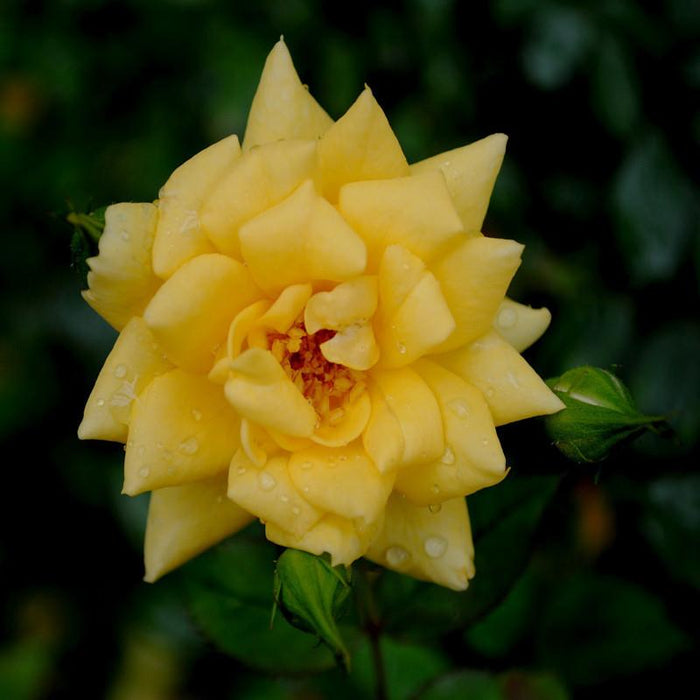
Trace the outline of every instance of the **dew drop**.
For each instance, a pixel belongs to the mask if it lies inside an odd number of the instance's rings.
[[[347,461],[348,458],[347,455],[343,454],[342,453],[339,457],[339,461],[343,462]]]
[[[293,514],[298,516],[301,512],[300,508],[298,506],[294,506],[292,509],[292,512]]]
[[[314,464],[310,461],[305,461],[301,463],[300,468],[304,470],[308,470],[312,468]]]
[[[439,494],[440,490],[439,486],[437,484],[433,484],[433,485],[431,488],[431,492],[436,495]]]
[[[150,469],[147,467],[143,467],[139,469],[138,473],[141,478],[147,478],[150,474]]]
[[[452,448],[448,445],[445,449],[440,461],[444,464],[451,465],[455,463],[455,454]]]
[[[193,409],[191,413],[193,419],[197,422],[201,421],[202,417],[202,412],[196,409]]]
[[[304,493],[308,494],[310,491],[310,487],[308,486],[304,486],[302,490],[303,490]]]
[[[104,406],[105,402],[104,399],[98,399],[96,403],[97,406],[100,407]]]
[[[258,479],[260,487],[263,491],[270,491],[276,487],[277,483],[275,479],[270,473],[266,471],[262,471],[259,475]]]
[[[428,508],[431,513],[435,514],[439,513],[442,509],[442,504],[438,503],[434,504],[429,504]]]
[[[517,320],[517,313],[514,309],[508,308],[503,308],[500,312],[497,318],[497,325],[502,328],[506,329],[511,328],[516,324]]]
[[[240,467],[237,467],[236,472],[238,475],[242,475],[246,473],[246,468],[242,466],[238,466]]]
[[[449,409],[458,417],[462,419],[466,418],[469,412],[467,405],[463,399],[452,399],[448,404]]]
[[[510,384],[515,388],[519,388],[520,384],[518,380],[514,374],[512,372],[508,372],[506,376],[507,379]]]
[[[114,371],[114,375],[115,377],[120,379],[125,377],[127,373],[127,369],[126,365],[122,364],[118,364]]]
[[[178,447],[181,453],[188,455],[192,455],[197,452],[199,448],[199,444],[196,438],[192,437],[180,443]]]
[[[427,556],[434,559],[442,557],[445,553],[447,549],[447,543],[446,539],[440,536],[433,536],[428,538],[424,542],[424,550]]]
[[[121,232],[121,239],[124,241],[128,241],[130,238],[130,234],[126,231],[125,230]]]
[[[481,441],[482,446],[486,447],[489,443],[489,440],[485,438]]]
[[[288,503],[289,501],[289,497],[285,494],[284,494],[280,496],[280,501],[283,503]]]
[[[385,553],[385,557],[388,564],[393,567],[399,567],[408,559],[409,553],[402,546],[390,546]]]
[[[407,350],[406,346],[402,343],[398,343],[397,345],[397,349],[399,353],[403,355],[406,354]]]

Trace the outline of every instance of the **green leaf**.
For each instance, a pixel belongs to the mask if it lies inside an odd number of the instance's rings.
[[[663,602],[635,585],[616,578],[589,574],[575,577],[555,591],[553,601],[540,620],[537,644],[540,663],[554,670],[572,684],[597,684],[607,679],[634,674],[654,666],[661,666],[685,648],[688,640],[667,618]]]
[[[181,572],[191,613],[197,625],[221,650],[257,669],[277,673],[291,673],[320,671],[333,666],[333,656],[311,636],[296,629],[279,615],[270,626],[270,615],[273,605],[273,563],[277,549],[265,540],[246,531],[211,549],[186,565]]]
[[[52,653],[47,644],[39,640],[26,640],[17,642],[11,646],[0,649],[0,697],[16,700],[32,700],[43,696],[43,692],[48,683],[53,664]]]
[[[566,409],[544,419],[547,430],[557,448],[568,458],[578,463],[595,462],[604,459],[617,444],[635,437],[647,430],[658,431],[665,428],[665,418],[658,416],[646,416],[639,412],[628,389],[616,376],[605,370],[593,367],[585,366],[566,371],[562,376],[547,381],[554,392],[566,405]]]
[[[88,214],[71,211],[66,218],[67,222],[73,225],[74,229],[70,244],[71,256],[71,266],[81,278],[83,286],[87,286],[87,276],[89,269],[87,262],[88,258],[98,253],[97,245],[104,229],[105,223],[105,206]]]
[[[332,567],[326,556],[319,557],[296,549],[287,549],[278,560],[275,577],[276,600],[285,616],[294,626],[301,630],[314,633],[331,649],[339,663],[348,669],[349,665],[349,654],[336,623],[351,590],[348,573],[345,567]]]
[[[468,502],[474,531],[476,575],[464,593],[454,592],[433,584],[428,584],[388,572],[382,575],[378,583],[378,589],[384,621],[390,631],[420,638],[434,636],[461,625],[470,624],[481,618],[501,602],[522,572],[531,555],[531,545],[542,515],[558,484],[558,476],[526,476],[511,475],[498,486],[483,490],[469,497]]]

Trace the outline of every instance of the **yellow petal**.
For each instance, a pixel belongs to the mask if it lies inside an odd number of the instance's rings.
[[[443,172],[452,198],[463,224],[465,232],[469,234],[478,234],[481,229],[491,195],[504,155],[507,139],[504,134],[494,134],[471,144],[443,153],[411,165],[411,174],[418,174],[438,170]]]
[[[239,418],[226,401],[220,386],[211,383],[204,377],[174,370],[154,379],[134,402],[126,450],[124,494],[135,495],[144,491],[205,479],[225,470],[239,444]]]
[[[363,273],[366,262],[366,250],[363,242],[332,206],[315,192],[312,181],[307,181],[285,200],[276,206],[269,209],[244,225],[239,231],[242,254],[257,284],[268,293],[277,293],[287,286],[311,280],[344,281]]]
[[[158,207],[148,203],[122,203],[109,206],[105,212],[105,227],[99,242],[99,255],[86,260],[90,270],[88,274],[88,290],[83,292],[83,296],[90,306],[116,329],[121,330],[131,317],[140,315],[162,282],[154,275],[151,264],[151,255],[158,217]]]
[[[368,391],[371,404],[371,411],[366,430],[362,436],[363,447],[381,473],[385,474],[399,467],[405,450],[405,442],[402,429],[398,419],[392,412],[379,388],[370,384]]]
[[[343,365],[352,369],[363,371],[369,369],[377,363],[380,353],[372,328],[369,324],[362,324],[358,323],[347,327],[336,333],[334,337],[320,345],[320,349],[324,357],[330,362]]]
[[[421,266],[420,260],[402,246],[392,245],[385,252],[380,269],[379,281],[380,299],[379,312],[374,325],[381,354],[381,366],[391,368],[405,366],[431,351],[449,336],[455,328],[455,321],[446,302],[439,284],[432,273],[425,270],[418,272]],[[411,287],[407,287],[404,280],[406,276],[411,278]]]
[[[171,360],[184,369],[194,372],[207,372],[211,369],[217,349],[225,341],[230,322],[237,312],[260,296],[261,292],[254,285],[244,265],[221,254],[209,254],[197,257],[184,264],[158,291],[144,313],[145,320]]]
[[[316,141],[290,140],[269,143],[246,152],[231,167],[203,204],[200,216],[201,227],[218,250],[234,257],[240,257],[239,229],[246,222],[284,199],[306,179],[313,178],[316,172]]]
[[[364,451],[361,446],[327,447],[318,445],[310,449],[292,454],[289,461],[289,474],[297,490],[313,505],[322,511],[332,513],[348,519],[361,518],[366,524],[375,521],[383,510],[390,493],[394,481],[393,476],[382,475]]]
[[[301,536],[321,518],[322,513],[312,505],[297,491],[288,474],[287,457],[282,455],[271,457],[262,469],[257,468],[240,450],[234,456],[229,469],[228,495],[231,500],[266,523],[273,523],[296,536]]]
[[[145,539],[145,581],[154,581],[225,538],[241,529],[254,518],[226,497],[227,483],[227,472],[212,478],[190,484],[159,489],[151,493]]]
[[[419,175],[385,180],[354,182],[341,187],[338,206],[342,215],[365,241],[368,252],[368,270],[377,271],[384,249],[391,244],[400,244],[426,262],[446,252],[451,245],[461,237],[462,224],[451,200],[443,175],[438,170]]]
[[[444,452],[445,447],[441,414],[436,398],[423,380],[412,368],[405,367],[400,369],[390,370],[373,370],[371,375],[373,384],[380,392],[387,406],[398,422],[402,432],[404,448],[399,467],[404,468],[417,464],[424,464],[440,457]]]
[[[268,55],[252,105],[248,119],[244,142],[244,149],[249,149],[257,145],[284,139],[315,139],[322,135],[333,122],[300,81],[285,43],[281,39]]]
[[[445,432],[445,451],[439,459],[429,463],[401,470],[398,475],[395,488],[416,505],[429,505],[464,496],[501,481],[506,475],[505,458],[496,433],[492,416],[481,392],[464,382],[460,377],[432,362],[420,360],[413,367],[434,393],[439,404]]]
[[[523,352],[542,336],[550,324],[551,314],[548,309],[544,308],[535,309],[518,303],[507,298],[502,301],[493,322],[493,328],[510,344],[519,352]]]
[[[339,447],[347,445],[361,435],[368,423],[371,411],[371,403],[368,392],[364,391],[354,400],[345,402],[342,406],[331,411],[317,428],[311,438],[314,443],[331,447]]]
[[[474,554],[470,524],[465,499],[459,498],[443,502],[439,509],[414,505],[395,493],[388,501],[383,530],[372,544],[366,556],[371,560],[387,568],[421,579],[431,581],[458,591],[465,590],[468,585],[468,580],[474,576],[473,558]]]
[[[383,522],[383,516],[377,522],[367,525],[332,514],[327,514],[320,520],[301,537],[297,537],[272,523],[268,523],[266,527],[266,535],[267,539],[282,546],[302,550],[313,554],[320,555],[326,552],[330,554],[332,567],[342,564],[348,566],[365,553],[370,543],[376,536],[380,529]]]
[[[99,375],[86,405],[83,420],[78,430],[79,439],[99,439],[126,442],[132,402],[153,378],[173,368],[143,320],[134,316],[124,328],[118,338]]]
[[[332,202],[336,201],[340,187],[349,182],[390,178],[406,176],[409,172],[407,161],[383,111],[374,98],[370,89],[366,88],[345,115],[329,128],[319,142],[318,153],[323,192],[324,196]]]
[[[242,353],[231,364],[232,373],[225,386],[226,398],[240,415],[262,426],[296,437],[308,437],[313,433],[317,419],[316,412],[296,387],[270,352],[254,347]]]
[[[332,290],[317,293],[310,298],[304,311],[304,322],[307,332],[312,334],[322,329],[339,330],[351,325],[365,322],[371,318],[376,311],[378,299],[377,278],[373,276],[362,276],[350,281],[339,284]]]
[[[269,456],[280,451],[277,445],[271,438],[265,429],[253,423],[246,419],[242,419],[240,432],[241,448],[247,457],[256,467],[261,468],[266,464]]]
[[[160,216],[153,246],[153,269],[159,277],[168,278],[184,263],[198,255],[216,252],[200,225],[200,209],[204,200],[232,164],[240,155],[241,151],[237,136],[229,136],[198,153],[174,171],[159,193]]]
[[[458,347],[474,340],[488,331],[513,276],[519,266],[523,246],[515,241],[481,237],[464,240],[459,246],[433,264],[432,269],[457,325],[452,334],[433,351],[444,352]]]
[[[303,310],[312,293],[312,287],[310,283],[293,285],[285,288],[269,309],[260,317],[258,323],[263,326],[274,330],[280,333],[286,333]]]
[[[491,331],[478,340],[465,347],[435,358],[441,364],[480,390],[484,396],[497,426],[535,416],[554,413],[562,409],[564,405],[513,347],[503,340],[496,332]]]

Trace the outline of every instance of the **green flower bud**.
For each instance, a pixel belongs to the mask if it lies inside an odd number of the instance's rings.
[[[332,567],[326,556],[316,556],[299,550],[287,549],[278,560],[275,576],[275,600],[287,620],[298,629],[315,634],[331,649],[339,663],[347,668],[349,663],[349,654],[341,636],[336,621],[342,612],[351,590],[348,571],[344,566]]]
[[[568,458],[579,463],[599,461],[606,458],[613,447],[623,441],[633,439],[647,430],[657,431],[665,421],[663,417],[643,415],[637,408],[629,391],[615,375],[603,369],[587,366],[583,366],[568,371],[559,377],[548,380],[547,384],[566,405],[566,409],[546,418],[547,431],[558,449]]]

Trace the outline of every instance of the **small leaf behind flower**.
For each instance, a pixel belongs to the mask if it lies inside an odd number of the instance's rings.
[[[89,213],[82,213],[71,211],[65,219],[75,228],[70,242],[71,256],[71,266],[81,278],[83,285],[87,287],[87,274],[89,270],[86,260],[90,257],[97,254],[97,245],[104,229],[106,206]]]
[[[295,549],[287,549],[278,560],[275,578],[276,601],[287,620],[297,628],[316,634],[333,652],[337,659],[346,669],[349,665],[349,654],[336,623],[351,590],[348,573],[344,567],[332,567],[327,558],[313,555]]]
[[[664,417],[643,415],[637,408],[629,391],[615,375],[603,369],[587,366],[582,366],[568,371],[559,377],[547,381],[548,385],[565,404],[567,409],[546,418],[547,431],[557,447],[566,457],[578,463],[595,462],[604,459],[617,444],[635,437],[647,430],[658,432],[668,430]]]

